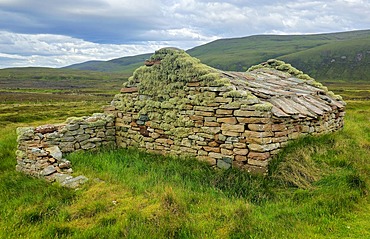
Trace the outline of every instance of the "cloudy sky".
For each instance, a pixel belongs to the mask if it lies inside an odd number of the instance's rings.
[[[0,68],[28,66],[39,66],[60,67],[90,60],[106,60],[119,57],[151,52],[165,46],[172,46],[187,49],[221,38],[228,38],[262,34],[303,34],[337,32],[352,30],[370,29],[370,0],[318,0],[314,1],[300,0],[280,0],[276,1],[258,0],[228,0],[220,1],[198,0],[0,0]]]

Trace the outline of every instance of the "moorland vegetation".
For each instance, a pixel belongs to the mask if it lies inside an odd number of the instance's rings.
[[[7,70],[0,70],[0,202],[0,238],[241,238],[370,238],[370,173],[370,82],[366,79],[355,81],[349,78],[338,81],[329,80],[323,83],[336,94],[342,95],[347,104],[344,129],[335,133],[318,137],[305,137],[291,144],[281,152],[270,166],[267,177],[253,176],[237,170],[212,170],[206,165],[194,160],[166,157],[141,152],[135,149],[114,150],[107,148],[92,152],[73,153],[67,156],[72,163],[75,175],[83,174],[92,179],[78,190],[72,190],[15,172],[16,127],[61,122],[70,116],[88,115],[94,112],[101,112],[101,107],[108,104],[128,76],[93,72],[88,73],[68,70],[42,69],[30,69],[12,74]]]

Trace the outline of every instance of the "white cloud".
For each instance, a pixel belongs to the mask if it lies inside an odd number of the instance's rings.
[[[146,33],[152,38],[159,39],[164,36],[167,41],[171,41],[180,42],[180,41],[187,42],[193,42],[190,46],[194,46],[199,44],[203,44],[210,41],[218,39],[218,37],[216,36],[210,36],[204,35],[202,31],[200,30],[189,28],[187,28],[183,27],[185,28],[174,29],[156,30],[152,30]],[[189,46],[190,45],[185,44],[181,44],[183,49],[189,48]]]
[[[0,68],[23,66],[34,66],[59,67],[82,62],[92,60],[107,60],[120,57],[153,52],[163,47],[172,46],[187,49],[198,44],[202,44],[215,38],[200,35],[197,31],[186,29],[169,29],[171,30],[156,32],[157,35],[166,34],[174,38],[169,41],[160,41],[136,42],[136,44],[102,44],[90,42],[63,35],[39,34],[21,34],[4,31],[0,31]]]
[[[370,2],[363,0],[337,0],[325,1],[321,0],[311,1],[304,0],[272,1],[240,1],[236,0],[222,1],[210,1],[180,0],[175,3],[165,7],[166,17],[173,19],[174,24],[187,24],[208,34],[219,37],[233,37],[276,32],[281,32],[286,34],[293,33],[300,33],[327,32],[351,30],[368,28],[367,24],[370,22]]]
[[[152,52],[167,45],[166,43],[146,42],[131,45],[125,44],[101,44],[89,42],[67,36],[44,34],[19,34],[2,31],[0,31],[0,68],[19,66],[37,66],[58,67],[90,60],[106,60],[119,57]]]
[[[7,66],[21,65],[60,66],[93,59],[107,59],[153,51],[163,46],[173,46],[185,49],[220,38],[229,38],[268,33],[291,34],[298,34],[334,32],[369,28],[370,18],[370,0],[295,0],[261,1],[245,0],[142,0],[138,1],[126,0],[75,0],[53,1],[27,0],[0,0],[0,68]],[[16,58],[19,56],[28,58],[24,59]]]

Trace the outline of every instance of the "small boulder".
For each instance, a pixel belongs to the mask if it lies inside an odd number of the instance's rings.
[[[70,178],[69,178],[62,182],[61,185],[65,187],[72,188],[74,189],[79,187],[81,185],[87,182],[88,180],[88,178],[82,175],[79,176]]]
[[[66,160],[67,161],[62,162],[58,165],[60,169],[70,168],[71,166],[71,162]]]
[[[218,161],[217,159],[217,167],[223,169],[227,170],[227,169],[231,168],[231,164],[219,159]]]
[[[55,125],[47,124],[48,125],[43,125],[36,128],[35,131],[37,133],[46,134],[44,133],[49,133],[53,132],[57,130],[57,127]]]
[[[49,166],[45,168],[40,172],[42,176],[47,176],[52,174],[57,171],[55,167],[51,165],[49,165]]]
[[[62,183],[67,180],[69,180],[73,178],[73,177],[68,174],[56,173],[54,175],[55,181],[61,184]]]
[[[49,152],[50,155],[57,160],[61,160],[62,158],[62,153],[59,147],[57,146],[51,146],[53,147],[46,148],[44,149],[48,152]]]

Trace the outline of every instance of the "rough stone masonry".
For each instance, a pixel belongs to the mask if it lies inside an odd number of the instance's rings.
[[[107,107],[105,111],[116,116],[116,143],[121,147],[132,146],[163,154],[182,155],[186,154],[220,168],[236,167],[252,172],[265,173],[271,158],[291,140],[307,134],[323,134],[343,128],[344,104],[341,98],[313,79],[290,65],[278,60],[270,60],[260,65],[252,67],[248,72],[230,72],[218,70],[205,65],[181,50],[167,48],[158,51],[141,67],[136,70],[119,94],[115,96],[111,107]]]
[[[65,123],[57,125],[44,125],[37,127],[21,127],[17,129],[17,134],[18,150],[16,151],[17,161],[17,170],[36,177],[41,177],[51,181],[56,181],[67,187],[75,188],[88,180],[85,176],[71,177],[73,171],[71,167],[71,162],[63,158],[63,153],[73,152],[79,150],[88,150],[104,146],[115,147],[115,128],[113,115],[99,114],[95,114],[89,117],[73,118],[69,118]]]
[[[110,106],[104,107],[105,114],[96,114],[90,117],[68,119],[65,124],[43,126],[35,128],[18,128],[17,170],[33,175],[61,181],[71,172],[70,163],[62,158],[61,153],[92,149],[104,145],[115,145],[119,147],[135,147],[151,152],[183,156],[192,156],[213,166],[225,169],[235,167],[254,173],[266,173],[270,159],[290,141],[307,134],[321,134],[330,132],[343,128],[345,101],[307,75],[287,64],[277,60],[271,60],[251,68],[246,72],[231,72],[218,70],[203,64],[197,59],[190,56],[182,50],[171,48],[158,50],[142,67],[139,67],[124,85],[120,93],[115,96]]]

